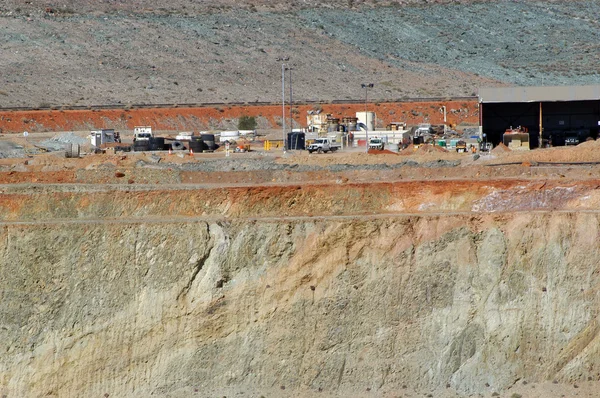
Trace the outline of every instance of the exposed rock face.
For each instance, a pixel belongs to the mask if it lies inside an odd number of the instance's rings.
[[[154,218],[146,221],[134,217],[140,209],[123,208],[123,219],[106,220],[123,198],[116,194],[114,203],[105,197],[105,208],[96,208],[97,220],[86,220],[90,213],[73,214],[41,223],[3,223],[0,239],[0,353],[0,393],[9,396],[183,396],[230,387],[260,390],[284,385],[287,392],[304,390],[338,394],[360,391],[384,392],[401,389],[403,385],[424,390],[443,390],[448,384],[462,395],[505,389],[522,379],[532,382],[598,380],[600,376],[598,324],[600,274],[599,217],[596,212],[561,212],[465,213],[364,216],[338,202],[344,216],[291,218],[275,217],[226,219],[228,208],[217,219]],[[452,199],[458,203],[482,203],[476,188]],[[249,197],[236,196],[235,190],[226,191],[233,209]],[[4,220],[9,219],[6,202],[2,203]],[[285,215],[286,201],[277,211]]]

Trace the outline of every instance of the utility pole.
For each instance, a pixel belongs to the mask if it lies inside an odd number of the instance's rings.
[[[286,126],[285,119],[285,73],[286,67],[285,62],[289,61],[289,57],[279,57],[275,60],[282,62],[281,66],[282,78],[282,132],[283,152],[286,153],[286,129],[285,124]]]
[[[365,89],[365,125],[366,145],[366,152],[368,153],[369,149],[368,128],[368,120],[367,105],[368,97],[367,99],[368,93],[368,89],[374,87],[374,83],[370,83],[366,84],[361,84],[361,87]]]
[[[290,131],[293,132],[293,109],[292,88],[292,72],[293,68],[292,67],[288,67],[289,73],[289,96],[290,116]]]

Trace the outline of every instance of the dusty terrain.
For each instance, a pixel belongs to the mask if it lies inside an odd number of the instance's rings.
[[[363,109],[362,83],[375,83],[368,95],[381,127],[392,121],[441,123],[440,106],[448,106],[449,123],[466,126],[477,122],[476,102],[444,98],[474,95],[480,86],[524,84],[575,84],[598,83],[598,1],[221,1],[155,1],[5,0],[0,6],[0,107],[30,108],[0,114],[0,397],[98,397],[477,397],[530,398],[597,397],[600,390],[600,141],[517,153],[501,146],[486,154],[459,154],[434,147],[408,148],[398,153],[346,149],[333,155],[262,149],[262,137],[249,143],[251,152],[198,154],[157,152],[92,154],[85,141],[90,128],[120,128],[129,141],[132,126],[150,124],[158,131],[232,129],[241,115],[256,115],[260,129],[279,131],[277,102],[281,97],[281,56],[289,56],[296,101],[356,100],[349,104],[321,104],[323,111],[346,116]],[[81,138],[83,156],[66,159],[62,150],[65,136],[71,143]],[[405,104],[392,102],[407,97],[443,97],[425,102]],[[297,122],[302,123],[311,104],[297,106]],[[168,108],[140,107],[139,104],[173,104]]]
[[[599,142],[589,141],[574,148],[553,148],[520,153],[500,148],[479,157],[423,148],[398,154],[357,150],[330,154],[254,150],[226,158],[222,150],[211,154],[135,153],[86,155],[78,159],[64,159],[59,152],[0,160],[0,217],[2,226],[0,280],[3,304],[0,316],[0,393],[7,396],[255,396],[456,397],[471,396],[532,397],[595,396],[599,386],[598,310],[600,171]]]
[[[396,100],[408,97],[472,96],[481,86],[597,84],[598,78],[598,44],[599,26],[593,16],[600,14],[599,3],[593,0],[564,1],[358,1],[229,1],[178,1],[156,4],[155,0],[133,1],[34,1],[4,1],[0,6],[0,39],[3,43],[0,60],[0,107],[54,107],[81,105],[184,104],[188,103],[279,102],[281,97],[281,57],[290,57],[294,98],[299,101],[361,100],[365,97],[360,83],[375,83],[368,96],[376,100]]]

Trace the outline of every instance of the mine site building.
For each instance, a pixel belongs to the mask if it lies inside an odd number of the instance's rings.
[[[550,146],[574,145],[584,141],[589,137],[597,139],[600,127],[600,85],[590,85],[588,86],[516,87],[488,88],[480,88],[479,93],[479,123],[483,139],[496,145],[503,141],[503,136],[506,131],[519,128],[524,131],[528,131],[530,148]]]
[[[90,131],[90,135],[91,145],[95,147],[100,147],[104,144],[117,142],[118,134],[114,129],[102,129],[100,130],[94,130]]]

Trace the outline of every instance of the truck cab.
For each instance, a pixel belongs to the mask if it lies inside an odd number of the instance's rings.
[[[133,141],[148,141],[153,137],[152,128],[149,126],[138,126],[134,127],[134,134]]]
[[[376,138],[371,138],[369,141],[369,149],[379,150],[383,150],[384,148],[384,143],[382,139],[380,138],[374,137]]]

